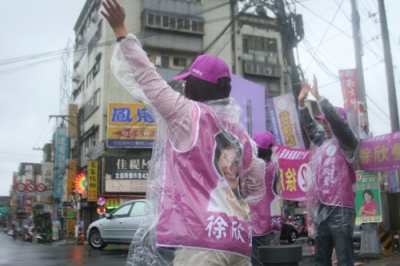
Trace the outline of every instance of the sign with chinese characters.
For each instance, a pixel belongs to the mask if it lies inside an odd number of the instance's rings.
[[[107,208],[112,207],[118,207],[120,204],[120,199],[118,198],[110,198],[106,199],[106,200],[105,204]]]
[[[54,163],[52,162],[43,162],[42,165],[42,182],[46,185],[47,189],[52,190],[53,190],[54,171]]]
[[[312,150],[299,149],[295,149],[275,144],[277,154],[278,154],[281,177],[282,187],[282,198],[288,200],[306,202],[307,198],[306,194],[312,182],[311,181],[312,176],[311,173],[311,169],[309,165],[309,161],[312,154]]]
[[[275,142],[281,145],[289,147],[303,149],[305,148],[304,143],[302,138],[301,129],[297,113],[297,110],[293,94],[287,94],[272,98],[266,101],[267,106],[273,134],[274,134]]]
[[[149,171],[151,158],[149,154],[146,156],[106,156],[105,161],[105,180],[106,178],[105,191],[108,192],[146,192],[148,171]]]
[[[75,219],[66,219],[66,237],[69,238],[74,238],[75,236],[75,226],[77,222],[77,220]]]
[[[122,147],[133,148],[151,148],[153,144],[156,132],[156,127],[155,120],[149,112],[145,104],[141,103],[131,104],[133,103],[110,103],[108,111],[107,140],[107,146],[111,148],[118,148]]]
[[[400,132],[396,132],[388,134],[365,139],[361,141],[360,150],[360,159],[361,169],[368,171],[375,171],[373,172],[396,170],[400,170]]]
[[[368,124],[365,103],[358,101],[358,89],[356,69],[348,69],[346,70],[339,70],[339,77],[341,85],[344,103],[344,108],[346,111],[347,116],[347,120],[351,128],[360,139],[368,138]]]
[[[379,182],[378,173],[374,172],[358,171],[356,173],[357,182],[356,187],[356,223],[377,223],[382,222],[381,206],[380,195],[380,189]]]
[[[58,127],[56,131],[56,136],[55,143],[56,148],[55,151],[55,166],[54,189],[54,198],[62,199],[63,193],[63,184],[62,179],[65,172],[65,167],[67,162],[68,156],[68,146],[67,127]]]
[[[97,201],[98,185],[98,162],[94,160],[90,160],[88,161],[87,186],[87,192],[88,190],[87,199],[89,201]]]
[[[75,178],[77,173],[77,169],[76,164],[77,166],[77,161],[75,160],[68,160],[67,174],[66,187],[66,195],[67,199],[72,194],[74,187]]]
[[[106,170],[106,174],[110,175],[112,179],[147,179],[148,171],[150,167],[150,163],[151,159],[150,155],[146,156],[106,156],[105,165]]]

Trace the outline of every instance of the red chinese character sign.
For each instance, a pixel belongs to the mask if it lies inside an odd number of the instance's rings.
[[[307,200],[306,192],[307,192],[311,183],[311,170],[309,164],[309,159],[310,161],[312,151],[303,149],[296,149],[283,146],[275,144],[277,153],[279,158],[279,163],[281,175],[282,189],[282,195],[283,199],[295,201],[299,201],[306,202]]]
[[[81,194],[85,191],[86,185],[86,179],[84,173],[80,172],[82,173],[77,174],[75,178],[75,189],[77,193]]]
[[[339,70],[339,77],[341,84],[342,91],[344,103],[344,108],[346,111],[347,116],[347,120],[351,128],[356,134],[360,139],[364,139],[368,137],[368,125],[366,109],[364,103],[358,100],[358,87],[357,80],[356,69],[349,69],[345,70]]]

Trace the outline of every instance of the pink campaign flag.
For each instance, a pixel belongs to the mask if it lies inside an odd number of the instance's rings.
[[[361,141],[360,150],[360,162],[362,170],[367,171],[374,172],[385,171],[400,170],[400,132],[396,132],[387,134],[365,139]]]
[[[288,147],[275,144],[279,158],[279,163],[281,176],[282,188],[282,195],[283,199],[295,201],[306,202],[307,198],[306,193],[311,183],[311,169],[309,163],[311,157],[312,151],[310,150],[290,148]]]

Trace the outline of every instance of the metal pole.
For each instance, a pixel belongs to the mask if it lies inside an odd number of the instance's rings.
[[[383,0],[378,0],[381,29],[381,31],[383,44],[385,63],[386,74],[387,84],[389,103],[389,107],[391,124],[391,128],[392,132],[399,131],[399,121],[397,101],[395,82],[394,78],[393,67],[389,37],[387,22],[385,7]]]
[[[365,104],[365,110],[368,110],[367,105],[365,93],[364,77],[363,70],[363,65],[362,60],[363,52],[361,42],[360,19],[358,11],[357,6],[356,0],[351,0],[352,14],[352,21],[353,35],[355,55],[356,67],[357,78],[358,94],[358,100]],[[359,137],[359,127],[357,127],[357,134]],[[369,134],[369,129],[366,127],[366,133]],[[357,123],[359,126],[359,120],[357,116]],[[367,112],[365,115],[368,116]]]

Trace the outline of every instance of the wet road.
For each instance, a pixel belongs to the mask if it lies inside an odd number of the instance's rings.
[[[41,265],[46,266],[55,265],[59,266],[70,265],[94,265],[98,266],[105,265],[110,265],[114,266],[125,265],[127,254],[128,254],[129,246],[123,245],[110,245],[103,251],[93,250],[89,245],[81,246],[68,244],[66,245],[57,246],[57,241],[50,245],[51,244],[33,244],[19,241],[19,240],[14,241],[11,237],[2,233],[0,235],[0,265],[32,266]]]

